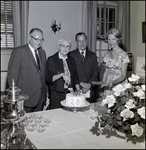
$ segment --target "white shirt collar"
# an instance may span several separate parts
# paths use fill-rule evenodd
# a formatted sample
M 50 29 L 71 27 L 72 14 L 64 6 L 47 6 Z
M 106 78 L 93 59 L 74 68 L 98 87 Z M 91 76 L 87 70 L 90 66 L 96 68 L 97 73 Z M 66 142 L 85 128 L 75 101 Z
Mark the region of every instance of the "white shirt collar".
M 65 58 L 61 56 L 60 52 L 57 54 L 59 55 L 59 59 L 67 60 L 66 59 L 68 58 L 66 54 L 66 57 Z
M 28 45 L 32 52 L 33 51 L 36 49 L 32 48 L 32 47 L 29 43 Z
M 85 52 L 83 54 L 85 58 L 86 54 L 86 48 L 84 51 L 80 50 L 79 49 L 80 53 L 83 52 Z

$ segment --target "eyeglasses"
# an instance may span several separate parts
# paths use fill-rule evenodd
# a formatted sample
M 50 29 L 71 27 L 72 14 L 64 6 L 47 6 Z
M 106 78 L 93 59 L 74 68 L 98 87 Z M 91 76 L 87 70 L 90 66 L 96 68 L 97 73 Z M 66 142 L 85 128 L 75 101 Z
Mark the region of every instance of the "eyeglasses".
M 38 39 L 34 37 L 31 35 L 30 35 L 33 39 L 37 41 L 41 41 L 41 42 L 46 40 L 42 39 Z
M 69 50 L 70 46 L 61 45 L 60 43 L 60 46 L 64 48 L 68 48 Z

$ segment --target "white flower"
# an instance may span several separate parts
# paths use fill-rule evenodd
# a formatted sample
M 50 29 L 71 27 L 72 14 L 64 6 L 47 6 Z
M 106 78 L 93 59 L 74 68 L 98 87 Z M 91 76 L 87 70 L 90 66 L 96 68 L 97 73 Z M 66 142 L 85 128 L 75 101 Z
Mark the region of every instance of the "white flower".
M 113 89 L 114 93 L 112 93 L 116 96 L 120 96 L 122 92 L 124 92 L 125 89 L 124 88 L 121 84 L 117 84 L 119 85 L 113 87 Z
M 131 82 L 135 82 L 139 80 L 140 78 L 138 75 L 132 74 L 130 78 L 129 76 L 128 80 Z
M 133 95 L 139 97 L 140 98 L 145 96 L 145 92 L 141 89 L 140 88 L 137 92 L 133 92 Z
M 91 111 L 90 109 L 90 113 L 89 117 L 90 119 L 95 120 L 98 115 L 97 113 L 99 112 L 97 112 L 92 109 Z
M 141 117 L 141 118 L 145 119 L 145 107 L 141 107 L 143 108 L 139 108 L 137 111 L 138 113 Z
M 145 85 L 141 85 L 142 90 L 145 91 Z
M 113 105 L 114 107 L 114 103 L 117 101 L 115 101 L 115 97 L 113 95 L 109 95 L 104 99 L 102 101 L 102 106 L 105 106 L 103 105 L 108 104 L 108 108 L 112 107 Z
M 133 118 L 134 117 L 134 113 L 128 109 L 123 109 L 125 110 L 121 111 L 120 115 L 123 117 L 123 121 L 128 120 L 126 119 Z
M 129 83 L 126 83 L 123 85 L 124 89 L 125 90 L 132 87 L 133 86 Z
M 136 136 L 140 137 L 143 133 L 143 131 L 144 129 L 137 124 L 139 123 L 134 124 L 136 125 L 131 125 L 132 132 L 132 136 L 136 135 Z
M 110 95 L 106 97 L 106 101 L 108 105 L 108 109 L 109 108 L 113 106 L 115 105 L 113 104 L 117 101 L 115 101 L 115 97 L 112 95 Z
M 129 99 L 126 103 L 125 106 L 126 108 L 131 109 L 131 108 L 135 108 L 134 100 L 133 99 Z
M 103 99 L 101 104 L 103 107 L 106 103 L 107 105 L 107 100 L 105 99 Z

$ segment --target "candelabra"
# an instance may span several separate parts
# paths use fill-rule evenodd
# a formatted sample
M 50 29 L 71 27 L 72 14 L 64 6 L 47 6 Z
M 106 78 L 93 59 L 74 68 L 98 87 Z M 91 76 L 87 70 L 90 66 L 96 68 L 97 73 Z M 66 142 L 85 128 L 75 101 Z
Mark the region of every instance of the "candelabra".
M 60 20 L 59 25 L 57 25 L 56 20 L 52 20 L 52 26 L 51 27 L 54 32 L 54 34 L 58 31 L 60 31 L 62 22 Z

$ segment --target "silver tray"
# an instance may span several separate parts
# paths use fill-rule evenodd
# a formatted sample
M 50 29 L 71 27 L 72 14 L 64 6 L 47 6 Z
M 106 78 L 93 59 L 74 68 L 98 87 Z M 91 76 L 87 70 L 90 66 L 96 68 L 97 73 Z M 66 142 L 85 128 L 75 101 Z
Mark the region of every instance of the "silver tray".
M 91 104 L 87 101 L 85 101 L 85 105 L 83 106 L 69 106 L 65 104 L 65 101 L 67 100 L 63 100 L 62 102 L 61 100 L 61 105 L 66 108 L 69 109 L 73 110 L 73 112 L 76 112 L 84 109 L 84 111 L 86 107 L 87 109 L 90 105 Z

